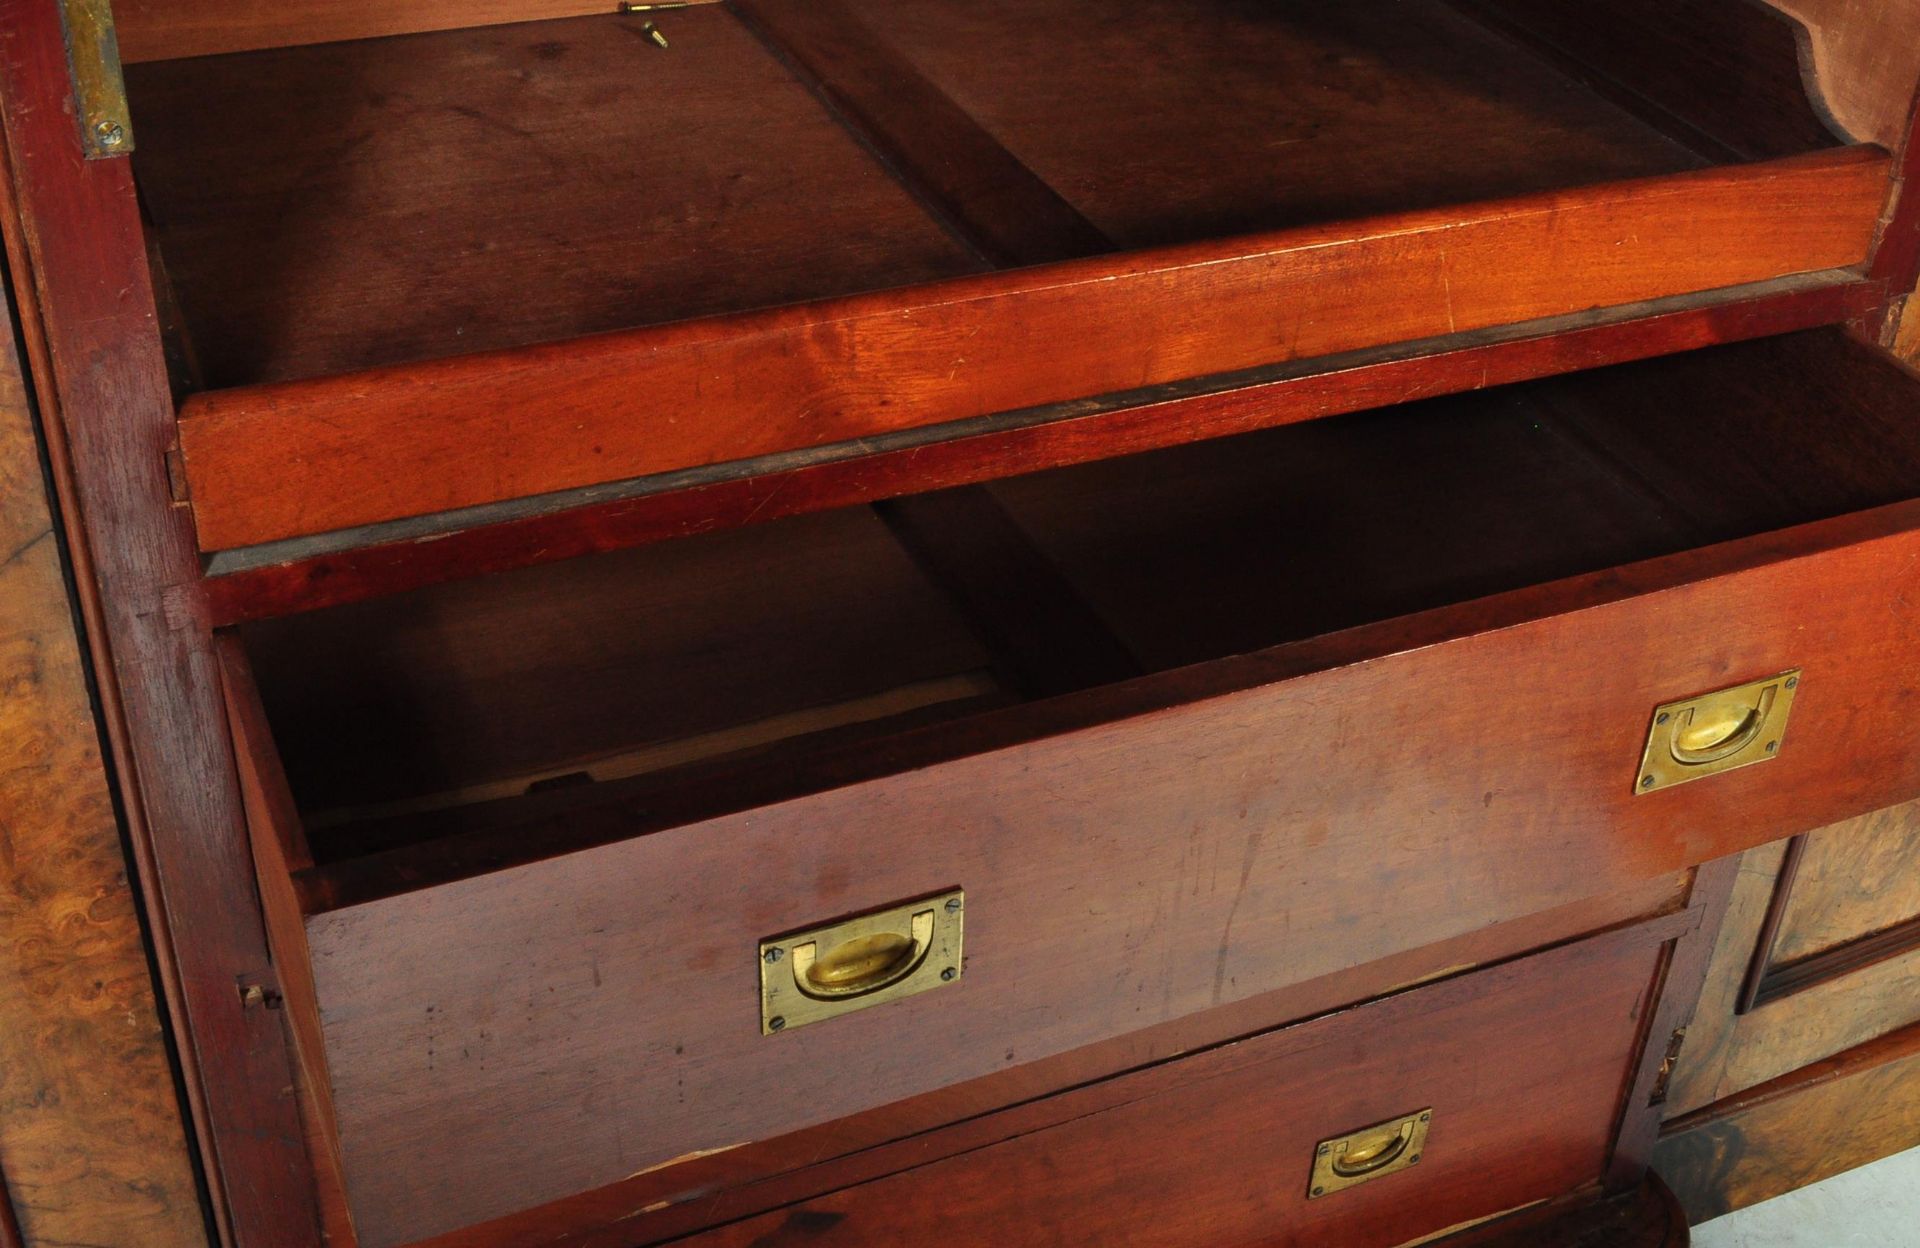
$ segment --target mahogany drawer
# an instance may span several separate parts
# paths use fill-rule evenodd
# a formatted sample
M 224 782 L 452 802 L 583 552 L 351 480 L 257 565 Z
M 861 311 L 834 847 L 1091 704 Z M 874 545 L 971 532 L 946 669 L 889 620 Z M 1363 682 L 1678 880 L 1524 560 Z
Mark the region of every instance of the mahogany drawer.
M 1387 1248 L 1602 1184 L 1638 1061 L 1670 921 L 1612 933 L 1293 1026 L 1057 1097 L 1025 1114 L 1046 1121 L 1003 1140 L 673 1243 L 696 1248 L 767 1248 L 795 1243 L 871 1248 L 930 1242 L 1059 1248 L 1232 1248 L 1302 1244 L 1320 1248 Z M 1362 1146 L 1373 1154 L 1350 1165 L 1332 1157 Z
M 363 1243 L 404 1243 L 1035 1062 L 1607 893 L 1920 792 L 1920 760 L 1900 726 L 1920 679 L 1909 580 L 1920 550 L 1919 438 L 1906 422 L 1913 382 L 1821 334 L 1308 426 L 1024 480 L 887 518 L 838 513 L 254 626 L 225 650 L 286 992 Z M 801 1028 L 763 1030 L 761 941 L 955 888 L 964 889 L 965 961 L 920 995 Z M 1800 669 L 1789 731 L 1764 763 L 1655 792 L 1639 792 L 1641 750 L 1663 702 Z M 1034 692 L 1033 669 L 1077 671 L 1084 689 Z

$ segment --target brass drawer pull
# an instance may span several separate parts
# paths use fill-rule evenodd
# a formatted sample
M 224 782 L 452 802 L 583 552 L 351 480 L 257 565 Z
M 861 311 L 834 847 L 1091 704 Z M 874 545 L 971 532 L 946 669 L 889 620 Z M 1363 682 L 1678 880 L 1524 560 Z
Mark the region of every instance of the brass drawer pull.
M 963 971 L 964 893 L 959 889 L 759 943 L 759 957 L 762 1003 L 762 1033 L 769 1035 L 957 982 Z
M 926 908 L 911 915 L 909 933 L 881 932 L 851 938 L 829 947 L 822 954 L 819 941 L 809 941 L 792 946 L 791 957 L 794 979 L 799 991 L 819 1001 L 841 1000 L 878 991 L 912 974 L 923 963 L 931 947 L 935 911 Z
M 1657 706 L 1642 760 L 1635 792 L 1644 794 L 1771 759 L 1778 753 L 1800 681 L 1797 669 L 1765 680 Z
M 1433 1111 L 1429 1108 L 1323 1141 L 1317 1145 L 1309 1190 L 1309 1200 L 1393 1174 L 1418 1164 L 1425 1148 Z

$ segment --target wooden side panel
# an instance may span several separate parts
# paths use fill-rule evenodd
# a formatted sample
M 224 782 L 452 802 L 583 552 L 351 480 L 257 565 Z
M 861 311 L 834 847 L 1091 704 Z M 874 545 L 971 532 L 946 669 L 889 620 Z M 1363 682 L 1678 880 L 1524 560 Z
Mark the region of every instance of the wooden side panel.
M 1913 1026 L 1821 1062 L 1669 1124 L 1670 1132 L 1655 1151 L 1654 1164 L 1696 1223 L 1762 1201 L 1878 1159 L 1920 1145 L 1920 1026 Z
M 10 1194 L 26 1245 L 87 1244 L 201 1248 L 208 1236 L 175 1081 L 157 1013 L 155 990 L 106 774 L 37 442 L 9 320 L 0 315 L 0 1164 L 5 1167 L 0 1203 Z
M 1717 943 L 1707 985 L 1671 1088 L 1669 1115 L 1684 1115 L 1812 1065 L 1920 1020 L 1920 1005 L 1913 993 L 1914 976 L 1920 971 L 1920 951 L 1908 951 L 1762 1004 L 1745 1014 L 1735 1013 L 1757 958 L 1764 958 L 1765 920 L 1779 885 L 1786 845 L 1778 843 L 1746 853 L 1728 917 Z M 1813 834 L 1810 845 L 1826 839 L 1840 846 L 1909 845 L 1920 809 L 1910 803 L 1848 821 Z
M 818 1242 L 822 1235 L 847 1248 L 889 1248 L 915 1242 L 993 1243 L 1054 1248 L 1181 1248 L 1259 1242 L 1311 1244 L 1328 1248 L 1382 1248 L 1597 1182 L 1651 993 L 1656 958 L 1630 932 L 1541 956 L 1288 1030 L 1137 1077 L 1137 1098 L 1122 1106 L 683 1241 L 699 1248 L 769 1248 Z M 1317 1141 L 1429 1106 L 1432 1127 L 1417 1167 L 1314 1200 L 1307 1191 Z
M 1888 158 L 1876 149 L 1844 149 L 1784 161 L 1256 237 L 1052 265 L 872 295 L 338 377 L 196 395 L 183 410 L 179 433 L 202 548 L 219 550 L 628 478 L 817 447 L 935 424 L 1352 350 L 1857 264 L 1865 260 L 1885 199 Z
M 1798 866 L 1773 952 L 1775 963 L 1792 962 L 1826 953 L 1852 941 L 1920 919 L 1920 807 L 1902 806 L 1812 834 Z
M 173 413 L 132 178 L 124 160 L 85 161 L 70 110 L 70 68 L 58 8 L 51 0 L 0 0 L 0 110 L 7 150 L 6 205 L 17 206 L 23 227 L 6 239 L 25 318 L 54 476 L 73 523 L 78 579 L 135 857 L 160 946 L 161 981 L 187 1038 L 184 1075 L 222 1226 L 244 1248 L 310 1245 L 318 1229 L 283 1031 L 277 1014 L 248 1008 L 238 988 L 241 977 L 265 975 L 269 968 L 210 642 L 195 593 L 199 572 L 188 520 L 174 507 L 166 463 Z
M 638 1170 L 854 1112 L 1718 857 L 1920 787 L 1920 757 L 1852 708 L 1911 695 L 1920 630 L 1899 587 L 1920 546 L 1909 506 L 1804 531 L 1171 675 L 1034 708 L 1061 732 L 916 770 L 911 737 L 889 750 L 898 774 L 408 894 L 321 913 L 309 921 L 350 1178 L 363 1225 L 396 1239 L 602 1185 Z M 751 961 L 758 938 L 957 884 L 970 888 L 967 975 L 956 987 L 791 1034 L 758 1036 Z M 1805 666 L 1790 743 L 1773 762 L 1646 797 L 1632 795 L 1650 709 L 1662 699 Z M 346 903 L 337 887 L 372 868 L 415 887 L 471 852 L 454 844 L 310 879 L 310 896 Z M 1896 533 L 1701 581 L 1703 559 L 1805 550 L 1812 533 L 1856 533 L 1890 524 Z M 590 831 L 637 834 L 661 814 L 643 804 L 585 815 Z M 503 829 L 520 854 L 571 832 L 558 820 Z M 1598 607 L 1593 598 L 1666 576 L 1683 583 Z M 861 1053 L 858 1080 L 819 1080 L 852 1052 Z M 470 956 L 481 947 L 522 950 L 508 963 Z
M 1839 126 L 1851 136 L 1891 148 L 1898 147 L 1906 131 L 1920 83 L 1920 3 L 1915 0 L 1770 0 L 1774 7 L 1799 19 L 1807 27 L 1814 81 L 1822 102 Z

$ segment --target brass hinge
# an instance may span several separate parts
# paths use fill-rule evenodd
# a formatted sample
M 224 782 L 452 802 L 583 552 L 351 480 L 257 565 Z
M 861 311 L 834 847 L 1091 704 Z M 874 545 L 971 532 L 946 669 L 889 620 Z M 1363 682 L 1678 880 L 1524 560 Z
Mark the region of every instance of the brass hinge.
M 134 142 L 115 29 L 109 0 L 59 0 L 83 150 L 89 160 L 125 155 L 133 150 Z
M 1687 1029 L 1683 1027 L 1673 1031 L 1649 1098 L 1649 1107 L 1661 1106 L 1666 1102 L 1672 1077 L 1685 1041 Z

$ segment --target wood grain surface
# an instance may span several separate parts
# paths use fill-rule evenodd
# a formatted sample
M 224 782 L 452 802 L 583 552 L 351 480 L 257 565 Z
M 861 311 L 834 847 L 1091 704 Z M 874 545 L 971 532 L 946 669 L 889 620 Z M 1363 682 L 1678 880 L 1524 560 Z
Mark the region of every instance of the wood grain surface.
M 1920 1025 L 1914 1025 L 1807 1066 L 1674 1121 L 1655 1153 L 1654 1163 L 1696 1224 L 1920 1144 Z
M 1735 1011 L 1755 956 L 1786 848 L 1784 843 L 1757 848 L 1743 857 L 1740 877 L 1686 1049 L 1676 1069 L 1669 1102 L 1669 1115 L 1689 1114 L 1920 1021 L 1920 1003 L 1914 999 L 1913 984 L 1920 952 L 1910 952 L 1813 986 L 1738 1015 Z M 1909 803 L 1850 820 L 1813 833 L 1815 839 L 1831 838 L 1836 844 L 1910 845 L 1919 811 Z
M 693 1248 L 765 1248 L 821 1242 L 864 1248 L 943 1240 L 1057 1248 L 1189 1248 L 1226 1243 L 1314 1244 L 1334 1248 L 1384 1248 L 1598 1182 L 1654 985 L 1657 960 L 1644 934 L 1627 931 L 1254 1039 L 1132 1078 L 1139 1090 L 1125 1103 L 985 1148 L 678 1242 Z M 1315 1200 L 1307 1193 L 1316 1141 L 1426 1107 L 1432 1124 L 1417 1167 Z
M 1079 1116 L 1088 1104 L 1051 1094 L 1099 1081 L 1124 1087 L 1114 1076 L 1151 1067 L 1268 1030 L 1276 1020 L 1310 1018 L 1589 936 L 1658 921 L 1659 935 L 1681 934 L 1697 924 L 1697 916 L 1688 912 L 1692 872 L 1681 872 L 1616 895 L 1592 898 L 1381 960 L 1048 1059 L 1019 1063 L 988 1077 L 795 1133 L 638 1174 L 603 1188 L 423 1242 L 422 1248 L 543 1248 L 561 1233 L 577 1248 L 629 1248 L 749 1217 Z
M 766 805 L 736 774 L 710 794 L 584 809 L 306 874 L 310 932 L 356 1211 L 397 1238 L 591 1188 L 675 1157 L 821 1121 L 1034 1058 L 1712 858 L 1920 787 L 1920 759 L 1851 713 L 1865 690 L 1905 689 L 1915 625 L 1887 578 L 1917 555 L 1916 504 L 1787 532 L 910 734 L 812 779 L 827 791 Z M 764 1042 L 728 968 L 761 936 L 958 883 L 972 889 L 967 978 L 956 988 Z M 1649 708 L 1667 697 L 1805 665 L 1792 741 L 1774 762 L 1642 799 L 1631 792 Z M 818 1084 L 799 1075 L 853 1044 L 867 1053 L 859 1082 Z M 527 951 L 505 965 L 465 953 L 502 944 Z M 1574 679 L 1597 654 L 1610 655 L 1609 680 Z M 535 862 L 584 836 L 615 843 Z M 1082 890 L 1091 915 L 1054 904 L 1066 887 Z M 1515 718 L 1514 707 L 1559 707 L 1549 724 Z M 606 1070 L 624 1071 L 618 1098 L 597 1094 Z M 439 1163 L 437 1141 L 460 1141 L 459 1163 Z M 1805 628 L 1818 620 L 1822 654 L 1804 654 Z M 801 1088 L 806 1096 L 781 1100 L 741 1090 Z M 1376 902 L 1386 888 L 1397 901 L 1384 922 Z M 435 887 L 483 862 L 496 870 Z M 1359 715 L 1394 732 L 1360 732 Z
M 580 492 L 496 513 L 472 512 L 426 518 L 415 526 L 379 526 L 339 534 L 332 540 L 283 543 L 214 557 L 205 587 L 210 615 L 218 625 L 291 614 L 427 585 L 891 497 L 1420 399 L 1854 320 L 1884 303 L 1884 288 L 1868 281 L 1825 275 L 1788 279 L 1718 296 L 1699 296 L 1565 318 L 1379 353 L 1362 353 L 1320 362 L 1318 371 L 1295 370 L 1217 391 L 1158 396 L 1136 405 L 1088 402 L 1039 423 L 1023 422 L 815 462 L 776 464 L 712 481 L 671 482 L 653 490 Z
M 1907 804 L 1812 834 L 1798 867 L 1773 954 L 1783 964 L 1831 951 L 1837 947 L 1920 917 L 1920 807 Z
M 175 508 L 165 463 L 175 411 L 160 343 L 137 199 L 125 160 L 86 161 L 70 111 L 48 102 L 71 99 L 70 63 L 57 6 L 42 0 L 0 0 L 0 117 L 6 137 L 8 206 L 20 212 L 20 228 L 7 233 L 54 477 L 73 529 L 78 595 L 95 654 L 104 719 L 173 1024 L 182 1038 L 184 1080 L 220 1226 L 246 1248 L 310 1248 L 318 1227 L 282 1021 L 276 1012 L 248 1008 L 238 988 L 241 976 L 267 978 L 270 968 L 208 632 L 198 618 L 193 591 L 200 572 L 187 519 Z
M 203 1248 L 208 1233 L 97 729 L 45 477 L 10 320 L 0 316 L 0 1168 L 0 1202 L 10 1195 L 25 1246 L 88 1245 Z
M 1891 148 L 1897 147 L 1905 136 L 1920 81 L 1920 4 L 1912 0 L 1771 0 L 1774 7 L 1802 21 L 1808 32 L 1813 83 L 1826 109 L 1846 134 Z
M 337 377 L 204 393 L 184 405 L 178 431 L 201 544 L 214 550 L 847 440 L 1354 349 L 1856 264 L 1865 259 L 1885 197 L 1886 156 L 1872 149 L 1846 149 L 1792 160 L 1257 237 L 1051 265 L 871 295 Z M 692 403 L 703 413 L 697 424 L 667 418 Z

